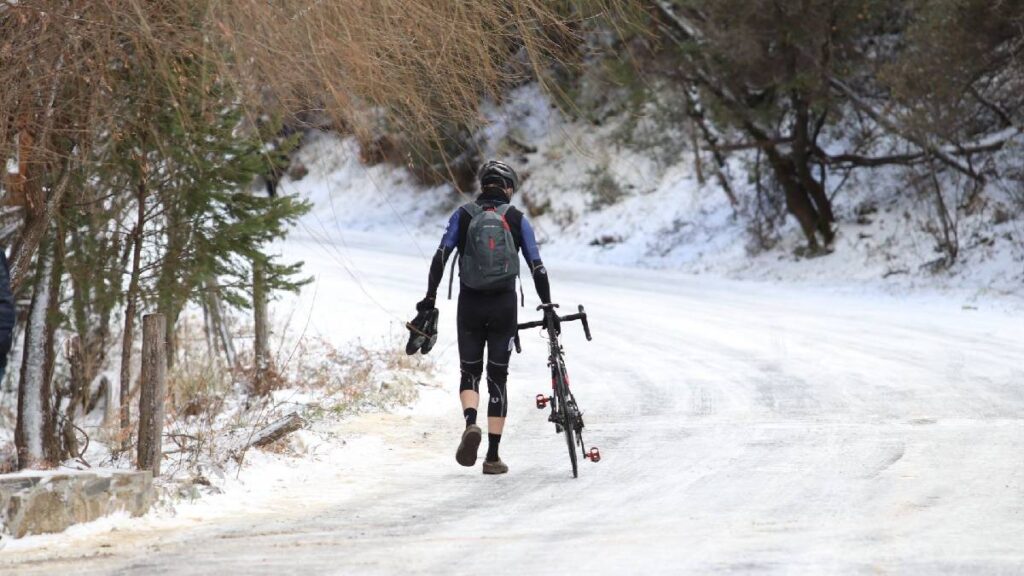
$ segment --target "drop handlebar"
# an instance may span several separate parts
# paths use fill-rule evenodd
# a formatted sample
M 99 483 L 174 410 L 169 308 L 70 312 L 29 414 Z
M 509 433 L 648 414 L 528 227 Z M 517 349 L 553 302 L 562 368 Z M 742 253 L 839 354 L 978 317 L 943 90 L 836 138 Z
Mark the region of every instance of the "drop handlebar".
M 589 326 L 588 317 L 583 305 L 578 305 L 578 313 L 558 317 L 561 322 L 581 321 L 586 338 L 589 342 L 592 338 Z M 517 330 L 523 330 L 541 327 L 548 329 L 545 323 L 545 319 L 517 324 Z M 537 310 L 551 309 L 558 308 L 558 304 L 545 304 L 538 307 Z M 519 338 L 517 333 L 515 340 L 516 351 L 521 352 Z

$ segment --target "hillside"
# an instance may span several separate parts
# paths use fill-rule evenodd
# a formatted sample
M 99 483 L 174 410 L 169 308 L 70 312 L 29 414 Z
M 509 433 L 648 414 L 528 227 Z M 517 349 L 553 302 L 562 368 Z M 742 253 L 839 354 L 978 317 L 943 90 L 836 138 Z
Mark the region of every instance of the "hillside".
M 929 200 L 910 192 L 896 169 L 859 171 L 838 186 L 843 174 L 828 174 L 826 180 L 836 190 L 837 238 L 830 254 L 810 258 L 800 255 L 803 239 L 793 218 L 784 218 L 771 248 L 759 247 L 751 222 L 755 196 L 748 158 L 735 157 L 728 170 L 741 202 L 735 209 L 715 180 L 697 181 L 693 150 L 680 134 L 660 134 L 661 141 L 638 144 L 637 132 L 658 130 L 622 113 L 599 125 L 566 118 L 534 83 L 515 90 L 503 105 L 487 107 L 488 126 L 480 132 L 484 156 L 508 159 L 522 172 L 523 188 L 513 202 L 531 216 L 546 259 L 670 269 L 729 278 L 813 283 L 848 288 L 866 284 L 894 291 L 951 290 L 973 304 L 995 298 L 1019 303 L 1024 297 L 1024 220 L 1017 216 L 1013 196 L 995 184 L 987 186 L 980 202 L 961 213 L 957 227 L 961 248 L 957 261 L 948 268 L 936 265 L 943 258 L 936 241 Z M 317 207 L 311 221 L 320 224 L 319 238 L 326 239 L 352 231 L 374 231 L 414 237 L 423 255 L 431 255 L 449 212 L 466 199 L 449 186 L 423 187 L 408 170 L 387 164 L 363 165 L 356 140 L 327 133 L 313 133 L 293 160 L 310 171 L 301 180 L 285 179 L 284 190 L 311 199 Z M 623 135 L 632 126 L 633 136 Z

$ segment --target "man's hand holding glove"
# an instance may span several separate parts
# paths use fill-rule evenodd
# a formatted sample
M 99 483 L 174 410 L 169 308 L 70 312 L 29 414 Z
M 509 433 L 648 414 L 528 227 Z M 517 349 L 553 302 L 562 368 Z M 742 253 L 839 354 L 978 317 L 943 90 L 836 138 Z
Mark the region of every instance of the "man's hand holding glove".
M 406 353 L 411 356 L 418 351 L 426 355 L 433 347 L 437 339 L 437 330 L 439 313 L 435 306 L 435 298 L 428 296 L 416 304 L 417 316 L 406 325 L 410 333 L 406 348 Z

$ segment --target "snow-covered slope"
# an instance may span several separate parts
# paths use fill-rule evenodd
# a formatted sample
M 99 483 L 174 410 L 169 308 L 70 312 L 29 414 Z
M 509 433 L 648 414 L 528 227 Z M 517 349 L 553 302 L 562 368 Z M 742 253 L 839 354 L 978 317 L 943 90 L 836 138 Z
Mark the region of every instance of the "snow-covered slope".
M 1012 199 L 997 186 L 990 186 L 969 211 L 958 218 L 961 258 L 951 269 L 933 273 L 929 265 L 941 256 L 932 235 L 926 231 L 932 212 L 930 201 L 907 192 L 903 179 L 892 170 L 859 171 L 840 187 L 836 176 L 826 186 L 836 191 L 835 208 L 840 221 L 834 254 L 807 260 L 793 254 L 804 241 L 791 217 L 785 222 L 777 245 L 769 251 L 751 250 L 749 170 L 741 156 L 731 159 L 728 171 L 742 201 L 735 210 L 710 174 L 703 185 L 696 180 L 693 150 L 668 144 L 682 136 L 660 133 L 651 119 L 641 118 L 627 138 L 627 118 L 620 115 L 599 125 L 566 119 L 534 84 L 515 90 L 503 105 L 484 110 L 491 123 L 481 132 L 485 155 L 509 160 L 521 173 L 524 186 L 513 202 L 532 215 L 545 258 L 676 270 L 734 278 L 808 282 L 845 287 L 871 285 L 902 289 L 955 291 L 971 303 L 994 296 L 1013 302 L 1024 301 L 1024 220 L 1012 217 Z M 432 254 L 449 212 L 465 199 L 445 186 L 423 189 L 404 168 L 387 165 L 362 166 L 355 141 L 323 133 L 312 137 L 296 158 L 310 170 L 303 180 L 284 182 L 284 190 L 308 195 L 318 206 L 314 221 L 323 238 L 335 238 L 349 230 L 376 230 L 415 239 L 423 254 Z M 637 130 L 659 137 L 655 144 L 638 144 Z

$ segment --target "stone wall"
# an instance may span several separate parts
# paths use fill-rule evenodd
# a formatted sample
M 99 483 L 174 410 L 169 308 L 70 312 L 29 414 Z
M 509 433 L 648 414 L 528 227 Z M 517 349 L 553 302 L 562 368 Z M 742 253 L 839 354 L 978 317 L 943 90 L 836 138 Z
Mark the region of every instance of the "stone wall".
M 117 511 L 126 511 L 133 516 L 139 516 L 147 512 L 154 499 L 151 472 L 121 471 L 28 471 L 15 474 L 0 475 L 0 531 L 16 538 L 31 534 L 59 532 L 74 524 L 91 521 Z

